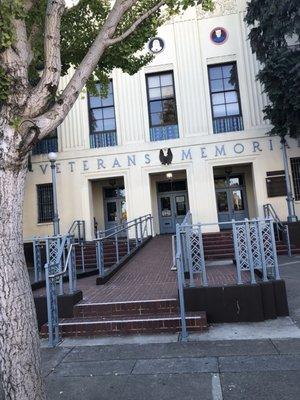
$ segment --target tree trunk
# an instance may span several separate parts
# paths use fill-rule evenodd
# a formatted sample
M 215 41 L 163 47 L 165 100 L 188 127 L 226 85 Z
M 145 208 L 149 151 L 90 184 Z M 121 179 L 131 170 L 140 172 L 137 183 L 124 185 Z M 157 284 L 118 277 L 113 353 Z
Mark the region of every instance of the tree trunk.
M 23 245 L 23 205 L 25 182 L 27 169 L 25 161 L 18 166 L 10 164 L 7 168 L 0 168 L 0 346 L 1 378 L 6 400 L 45 400 L 45 395 L 41 369 L 40 348 L 35 309 L 28 273 L 25 261 Z

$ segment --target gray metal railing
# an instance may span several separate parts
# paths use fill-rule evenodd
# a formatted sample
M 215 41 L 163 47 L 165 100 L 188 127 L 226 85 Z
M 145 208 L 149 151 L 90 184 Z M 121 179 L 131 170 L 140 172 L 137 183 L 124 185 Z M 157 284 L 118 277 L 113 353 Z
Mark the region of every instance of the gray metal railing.
M 49 256 L 45 265 L 46 296 L 47 300 L 48 330 L 48 341 L 49 347 L 55 347 L 60 342 L 59 325 L 58 298 L 59 295 L 63 295 L 67 287 L 68 294 L 73 294 L 76 290 L 76 282 L 77 278 L 76 271 L 76 266 L 75 247 L 79 244 L 75 242 L 73 236 L 66 235 L 64 236 L 49 237 L 45 244 L 49 250 Z M 63 284 L 63 278 L 67 276 L 68 283 L 65 287 Z M 53 243 L 57 243 L 54 246 Z
M 262 280 L 264 281 L 280 279 L 277 256 L 275 236 L 273 227 L 274 221 L 272 218 L 245 220 L 239 221 L 204 223 L 193 224 L 190 212 L 186 217 L 182 224 L 177 224 L 176 231 L 175 250 L 179 296 L 181 325 L 181 336 L 182 340 L 187 340 L 187 331 L 185 319 L 184 287 L 207 286 L 211 285 L 207 275 L 208 268 L 205 256 L 203 238 L 203 227 L 209 227 L 216 226 L 216 231 L 225 226 L 232 229 L 232 234 L 236 268 L 236 285 L 249 284 L 249 279 L 251 284 L 255 284 L 257 281 L 255 270 L 261 271 Z
M 68 231 L 67 235 L 54 236 L 36 237 L 33 238 L 33 250 L 34 272 L 34 282 L 38 282 L 45 279 L 44 272 L 44 264 L 49 262 L 52 253 L 55 253 L 56 246 L 60 246 L 60 242 L 61 238 L 66 237 L 72 237 L 73 242 L 77 244 L 80 249 L 81 263 L 81 271 L 84 272 L 85 270 L 84 244 L 86 236 L 85 235 L 85 221 L 79 220 L 75 220 L 71 225 Z M 62 256 L 66 258 L 66 248 Z
M 289 229 L 288 225 L 283 223 L 276 212 L 272 204 L 268 203 L 264 205 L 263 204 L 264 217 L 267 218 L 272 218 L 274 221 L 274 227 L 276 234 L 278 240 L 286 238 L 285 239 L 285 241 L 287 246 L 288 256 L 291 257 L 292 255 L 291 244 L 290 242 Z
M 97 267 L 99 272 L 99 276 L 103 278 L 110 273 L 116 268 L 137 248 L 140 247 L 149 236 L 153 236 L 153 218 L 151 214 L 148 214 L 130 221 L 125 222 L 117 226 L 108 229 L 104 231 L 97 231 L 97 237 L 94 241 L 96 246 L 96 251 Z M 104 251 L 104 246 L 110 246 L 114 252 L 114 258 L 111 265 L 107 268 L 105 268 Z

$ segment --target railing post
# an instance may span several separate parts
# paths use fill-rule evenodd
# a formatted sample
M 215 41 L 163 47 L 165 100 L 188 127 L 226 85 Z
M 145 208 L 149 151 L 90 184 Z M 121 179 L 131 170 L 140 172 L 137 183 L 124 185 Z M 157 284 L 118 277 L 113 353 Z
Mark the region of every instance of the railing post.
M 135 235 L 136 243 L 136 247 L 138 247 L 138 240 L 139 242 L 138 237 L 138 219 L 133 220 L 136 222 L 134 222 L 135 230 Z
M 150 216 L 150 232 L 152 238 L 153 236 L 153 219 L 151 215 Z
M 176 241 L 177 247 L 176 261 L 177 273 L 178 286 L 179 300 L 180 310 L 181 326 L 181 341 L 185 342 L 188 340 L 188 336 L 186 324 L 185 306 L 184 291 L 184 283 L 183 279 L 184 275 L 184 271 L 182 269 L 182 260 L 181 241 L 180 236 L 181 236 L 179 223 L 176 226 Z
M 35 282 L 37 282 L 42 279 L 42 271 L 41 252 L 41 247 L 40 240 L 36 238 L 34 238 L 33 241 L 33 248 L 34 264 L 34 268 Z
M 235 255 L 236 263 L 237 277 L 237 281 L 238 285 L 242 285 L 241 269 L 240 256 L 239 252 L 238 237 L 236 229 L 236 221 L 234 220 L 232 220 L 232 225 L 233 239 Z
M 288 256 L 291 257 L 292 257 L 292 253 L 290 240 L 289 231 L 289 227 L 290 226 L 286 225 L 285 226 L 286 242 L 288 250 Z
M 245 219 L 245 228 L 246 238 L 246 242 L 248 257 L 249 266 L 251 279 L 251 284 L 255 284 L 256 282 L 255 278 L 254 267 L 253 258 L 251 241 L 250 232 L 250 221 L 247 219 Z
M 274 231 L 272 228 L 272 221 L 271 218 L 269 222 L 271 239 L 274 262 L 275 278 L 277 280 L 281 279 L 280 278 L 280 276 L 279 272 L 277 254 L 276 243 L 275 238 Z
M 140 230 L 140 242 L 144 241 L 143 240 L 143 236 L 142 223 L 142 217 L 139 218 Z
M 96 251 L 97 267 L 99 272 L 99 276 L 103 278 L 104 276 L 104 264 L 103 245 L 103 240 L 101 239 L 96 241 Z
M 195 286 L 193 273 L 193 269 L 192 250 L 192 237 L 193 227 L 192 227 L 185 225 L 185 230 L 187 239 L 186 242 L 187 246 L 186 247 L 187 256 L 189 272 L 190 276 L 190 286 L 193 287 Z
M 80 244 L 81 252 L 81 260 L 82 268 L 82 272 L 85 272 L 85 266 L 84 251 L 84 244 L 82 243 Z
M 56 282 L 56 278 L 50 278 L 49 275 L 52 274 L 52 271 L 49 271 L 49 267 L 47 263 L 45 266 L 46 294 L 47 298 L 48 329 L 48 339 L 49 347 L 55 347 L 60 340 L 59 335 L 59 330 L 58 309 L 57 299 Z
M 129 229 L 128 226 L 126 231 L 127 247 L 127 253 L 129 256 L 130 252 L 130 238 L 129 233 Z
M 115 241 L 116 257 L 117 263 L 119 263 L 119 247 L 118 238 L 118 234 L 115 234 Z
M 261 258 L 263 275 L 263 280 L 264 282 L 268 281 L 267 273 L 267 269 L 265 255 L 264 243 L 263 239 L 262 226 L 262 221 L 257 220 L 255 221 L 256 223 L 259 241 L 259 246 Z
M 207 276 L 206 271 L 205 260 L 204 253 L 203 240 L 202 233 L 201 224 L 199 224 L 198 231 L 199 248 L 200 254 L 200 258 L 202 273 L 203 286 L 208 286 Z

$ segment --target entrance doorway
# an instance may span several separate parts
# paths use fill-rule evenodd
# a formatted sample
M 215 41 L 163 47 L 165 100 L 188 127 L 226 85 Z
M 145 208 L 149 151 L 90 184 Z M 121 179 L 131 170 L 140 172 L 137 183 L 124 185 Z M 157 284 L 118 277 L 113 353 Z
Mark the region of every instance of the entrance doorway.
M 245 178 L 244 174 L 228 174 L 225 176 L 218 176 L 214 178 L 216 197 L 218 216 L 219 222 L 227 222 L 233 220 L 242 220 L 249 217 L 245 182 Z
M 186 180 L 178 180 L 176 181 L 157 182 L 157 186 L 158 208 L 160 231 L 161 234 L 170 234 L 176 232 L 176 223 L 182 223 L 187 212 L 189 208 L 188 201 L 188 196 Z
M 112 188 L 110 187 L 103 187 L 104 201 L 104 209 L 105 225 L 105 229 L 109 229 L 121 224 L 127 221 L 127 212 L 124 186 L 117 186 Z

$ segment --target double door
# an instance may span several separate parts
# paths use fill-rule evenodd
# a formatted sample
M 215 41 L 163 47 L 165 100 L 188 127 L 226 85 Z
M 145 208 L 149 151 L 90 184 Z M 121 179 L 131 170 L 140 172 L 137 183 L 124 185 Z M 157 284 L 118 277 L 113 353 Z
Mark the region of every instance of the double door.
M 170 193 L 162 193 L 158 194 L 158 209 L 159 213 L 160 233 L 163 234 L 170 234 L 175 233 L 177 223 L 182 223 L 186 214 L 188 210 L 188 199 L 187 192 L 172 192 Z
M 230 177 L 224 181 L 224 187 L 216 187 L 216 200 L 217 204 L 218 218 L 219 222 L 227 222 L 233 220 L 242 220 L 249 217 L 247 204 L 246 191 L 244 184 L 243 186 L 244 181 L 243 177 L 239 176 L 240 177 Z
M 116 196 L 106 197 L 104 201 L 105 226 L 106 229 L 110 229 L 115 227 L 127 221 L 127 212 L 126 201 L 125 196 L 122 196 L 124 190 L 116 190 Z

